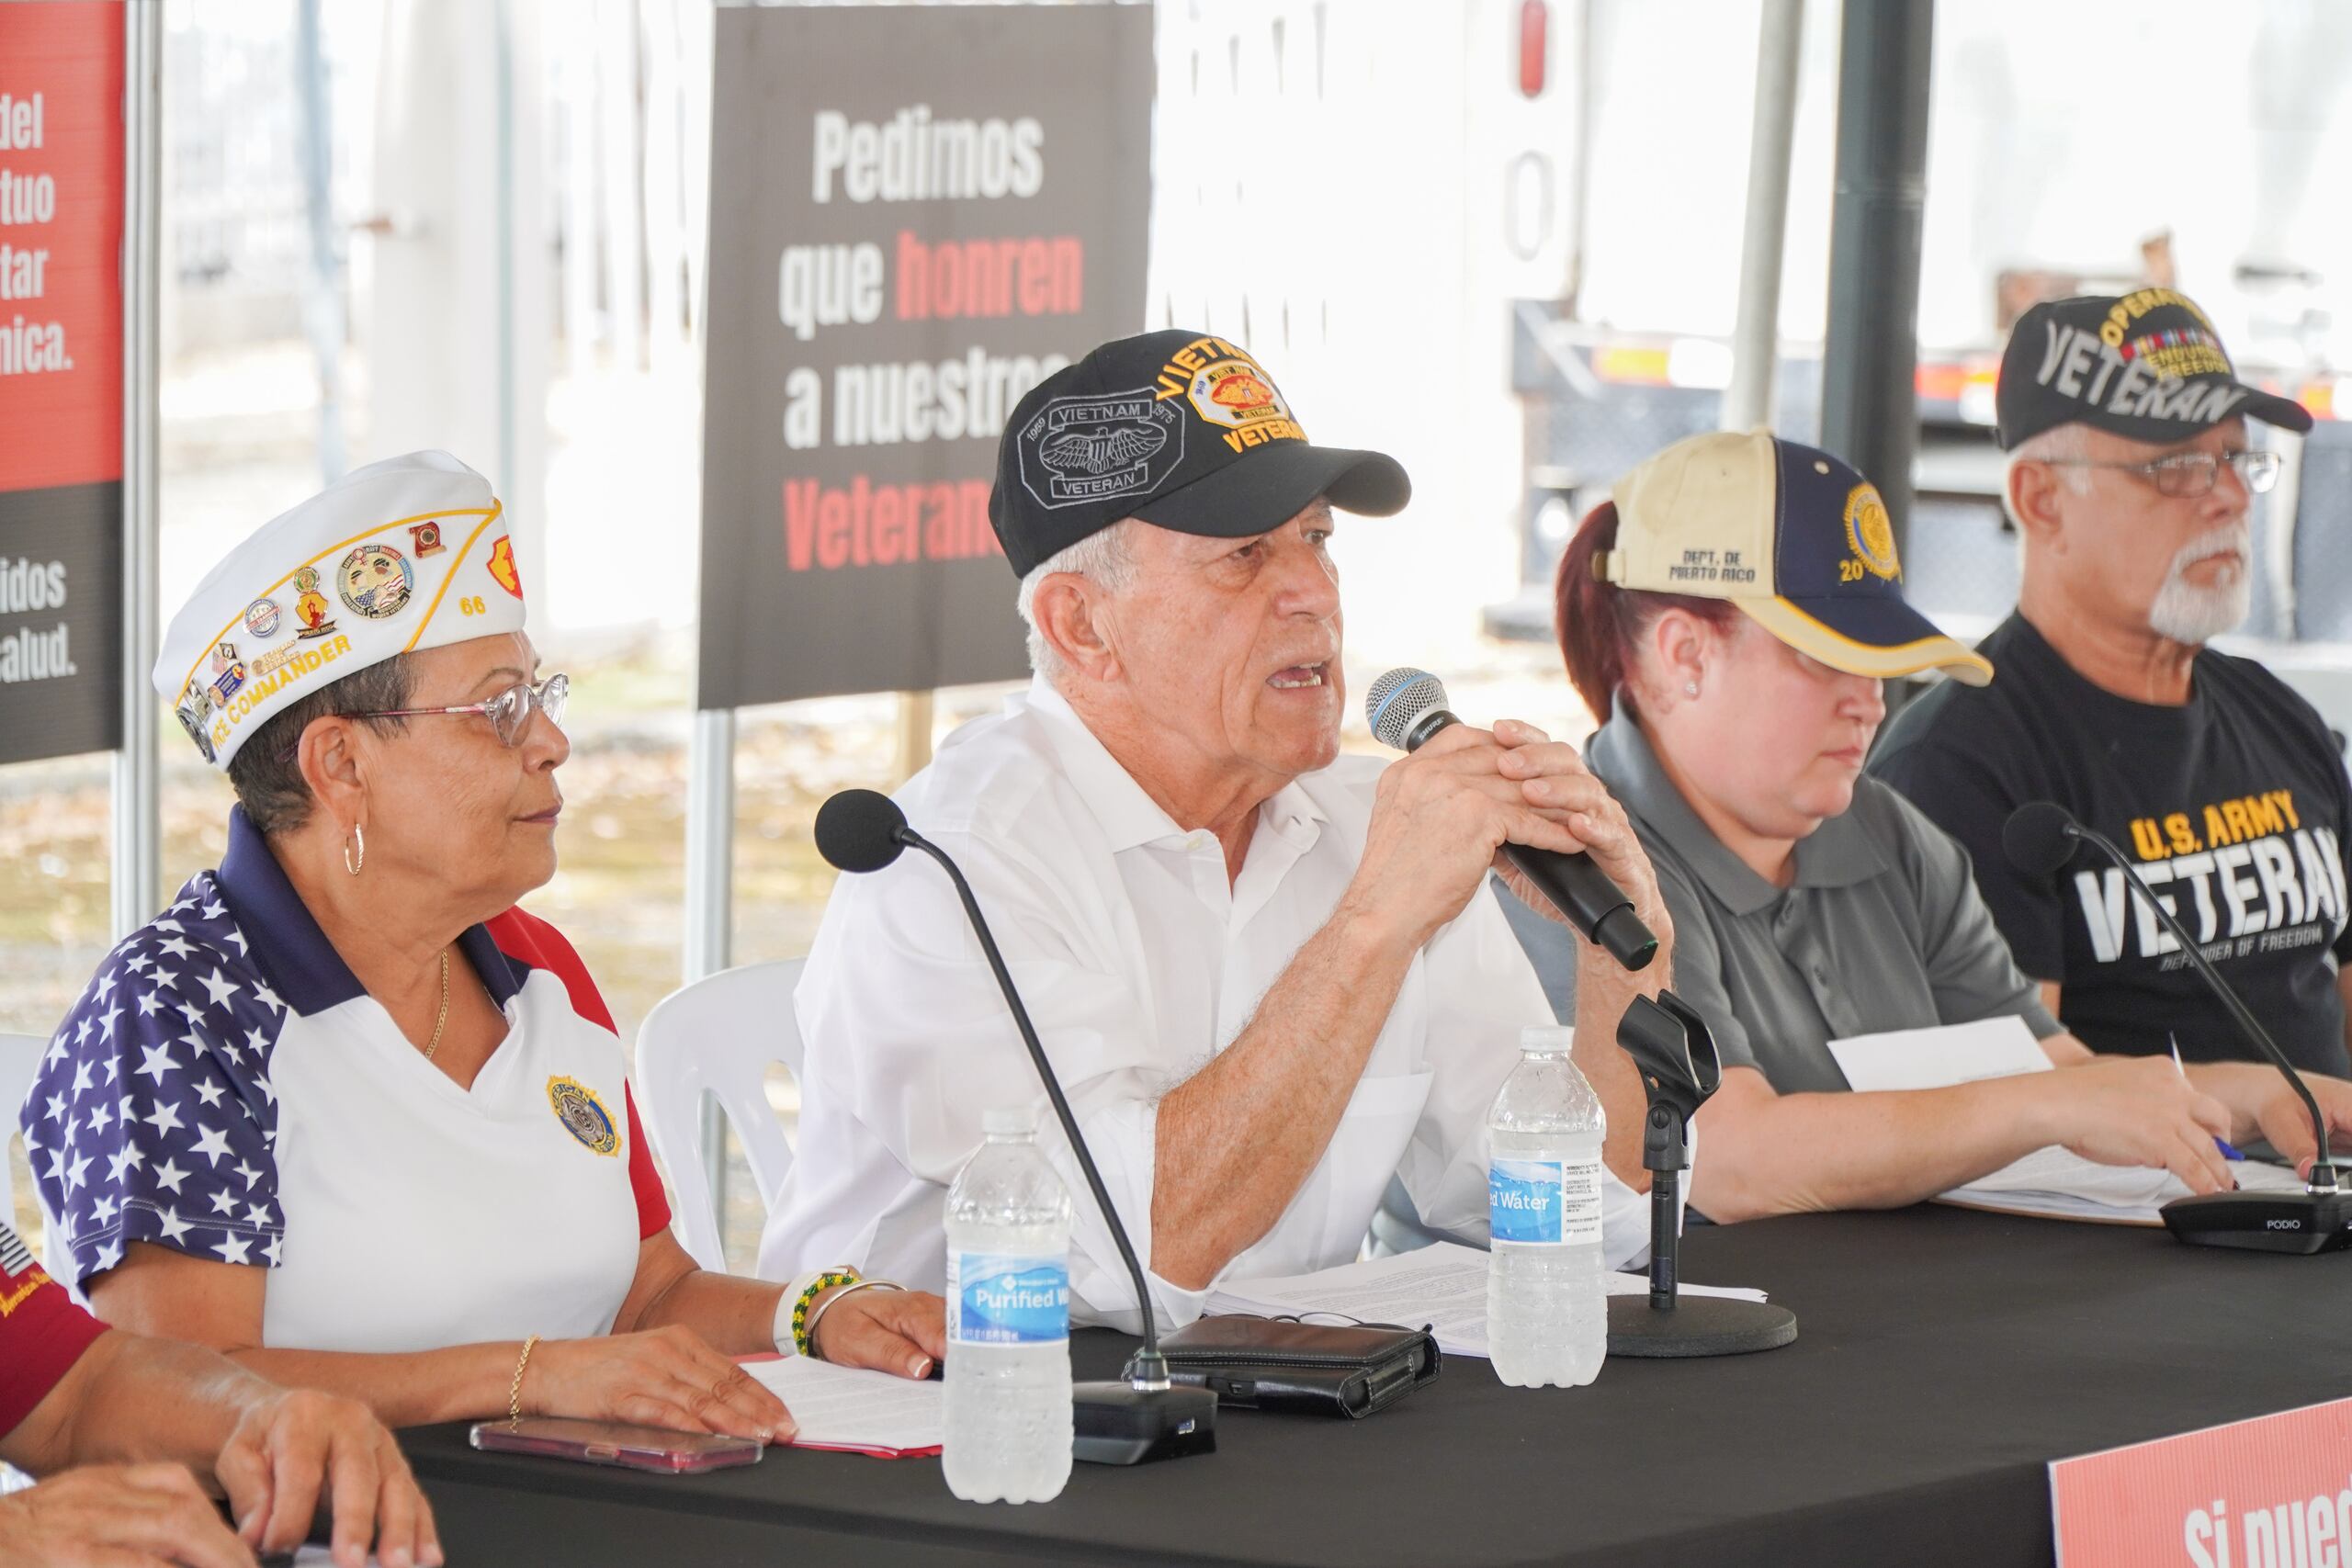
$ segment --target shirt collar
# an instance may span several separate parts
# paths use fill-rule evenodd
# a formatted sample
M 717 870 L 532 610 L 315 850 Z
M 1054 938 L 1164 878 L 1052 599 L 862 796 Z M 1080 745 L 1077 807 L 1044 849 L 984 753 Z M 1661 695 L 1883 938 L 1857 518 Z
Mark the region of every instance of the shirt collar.
M 1057 761 L 1096 818 L 1114 852 L 1154 843 L 1182 842 L 1192 835 L 1177 824 L 1103 745 L 1059 692 L 1042 677 L 1035 677 L 1022 702 L 1039 716 Z M 1288 840 L 1315 829 L 1329 819 L 1325 812 L 1295 778 L 1261 806 L 1261 821 Z
M 287 1006 L 305 1017 L 320 1013 L 368 994 L 306 907 L 272 853 L 266 839 L 238 805 L 230 813 L 227 849 L 213 878 L 247 942 L 249 954 Z M 459 935 L 459 946 L 494 1001 L 501 1009 L 521 987 L 521 978 L 485 927 L 477 923 Z
M 1773 905 L 1782 892 L 1732 852 L 1693 811 L 1668 774 L 1636 723 L 1621 703 L 1586 748 L 1590 766 L 1623 806 L 1693 872 L 1712 896 L 1736 915 L 1751 914 Z M 1795 886 L 1833 887 L 1858 885 L 1888 869 L 1866 829 L 1851 810 L 1823 821 L 1818 829 L 1795 844 Z

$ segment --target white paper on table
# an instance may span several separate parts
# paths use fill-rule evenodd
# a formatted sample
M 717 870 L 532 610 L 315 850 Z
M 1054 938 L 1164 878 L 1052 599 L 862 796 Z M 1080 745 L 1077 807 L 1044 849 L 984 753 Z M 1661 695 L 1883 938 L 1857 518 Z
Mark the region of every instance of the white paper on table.
M 1227 1280 L 1215 1287 L 1205 1305 L 1209 1314 L 1286 1314 L 1317 1313 L 1415 1327 L 1430 1325 L 1442 1352 L 1481 1358 L 1488 1356 L 1486 1318 L 1488 1254 L 1484 1250 L 1441 1241 L 1424 1248 L 1297 1276 Z M 1649 1288 L 1645 1274 L 1603 1272 L 1606 1293 L 1612 1295 L 1645 1295 Z M 1758 1290 L 1681 1285 L 1681 1294 L 1765 1301 L 1765 1293 Z
M 793 1447 L 832 1449 L 890 1455 L 937 1450 L 944 1438 L 944 1386 L 938 1382 L 911 1380 L 876 1371 L 842 1367 L 800 1356 L 745 1363 L 745 1370 L 786 1402 L 798 1428 Z
M 2029 1072 L 2053 1070 L 2053 1066 L 2020 1016 L 2011 1015 L 1964 1023 L 1866 1034 L 1829 1042 L 1827 1047 L 1855 1091 L 1929 1089 Z
M 2161 1224 L 2160 1205 L 2188 1194 L 2188 1189 L 2166 1169 L 2099 1164 L 2054 1145 L 1939 1195 L 1941 1201 L 2037 1216 L 2153 1225 Z M 2021 1018 L 2013 1015 L 1964 1024 L 1891 1032 L 1829 1042 L 1829 1048 L 1854 1089 L 1870 1091 L 1926 1089 L 2055 1068 Z M 2257 1162 L 2232 1162 L 2231 1169 L 2242 1190 L 2301 1191 L 2302 1184 L 2290 1169 Z

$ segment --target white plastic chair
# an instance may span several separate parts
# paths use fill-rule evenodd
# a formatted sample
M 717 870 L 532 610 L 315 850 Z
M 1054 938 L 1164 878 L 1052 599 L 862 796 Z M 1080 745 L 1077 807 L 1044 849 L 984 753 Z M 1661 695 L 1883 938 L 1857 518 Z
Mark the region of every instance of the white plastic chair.
M 696 981 L 665 998 L 645 1017 L 637 1041 L 637 1085 L 648 1136 L 677 1194 L 678 1222 L 686 1251 L 706 1269 L 726 1269 L 720 1218 L 716 1213 L 707 1170 L 702 1109 L 705 1092 L 712 1094 L 742 1144 L 763 1204 L 772 1208 L 790 1168 L 794 1154 L 766 1095 L 766 1068 L 780 1062 L 800 1081 L 804 1051 L 791 998 L 806 960 L 795 959 L 741 966 Z
M 6 1157 L 10 1138 L 17 1132 L 18 1113 L 51 1041 L 46 1037 L 15 1033 L 0 1033 L 0 1224 L 15 1226 L 17 1212 L 11 1165 Z

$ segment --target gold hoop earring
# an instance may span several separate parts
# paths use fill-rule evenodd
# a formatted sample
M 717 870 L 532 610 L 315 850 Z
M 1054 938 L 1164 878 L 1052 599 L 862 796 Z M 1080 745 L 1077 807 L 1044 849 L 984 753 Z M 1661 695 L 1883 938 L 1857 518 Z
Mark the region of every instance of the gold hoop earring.
M 344 858 L 347 872 L 354 876 L 359 875 L 364 865 L 365 851 L 364 828 L 355 825 L 352 833 L 357 843 L 357 852 L 356 860 L 351 843 L 347 842 L 344 848 Z

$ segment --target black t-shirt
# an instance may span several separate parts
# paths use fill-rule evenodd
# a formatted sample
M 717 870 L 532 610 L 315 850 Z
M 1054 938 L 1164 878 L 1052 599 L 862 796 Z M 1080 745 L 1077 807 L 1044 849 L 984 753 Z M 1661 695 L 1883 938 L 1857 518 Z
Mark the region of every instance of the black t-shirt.
M 2183 1056 L 2194 1060 L 2260 1059 L 2115 868 L 2085 847 L 2055 874 L 2030 878 L 2010 865 L 2001 844 L 2011 811 L 2030 800 L 2054 800 L 2118 844 L 2297 1066 L 2346 1077 L 2345 1013 L 2335 964 L 2351 956 L 2345 852 L 2352 798 L 2342 752 L 2316 710 L 2257 662 L 2203 649 L 2193 663 L 2190 701 L 2179 707 L 2138 704 L 2098 688 L 2075 671 L 2022 616 L 2011 615 L 1979 646 L 1997 672 L 1983 689 L 1945 682 L 1898 715 L 1870 766 L 1968 848 L 1981 892 L 2027 975 L 2061 985 L 2061 1021 L 2096 1051 L 2138 1055 L 2163 1054 L 2176 1032 Z

